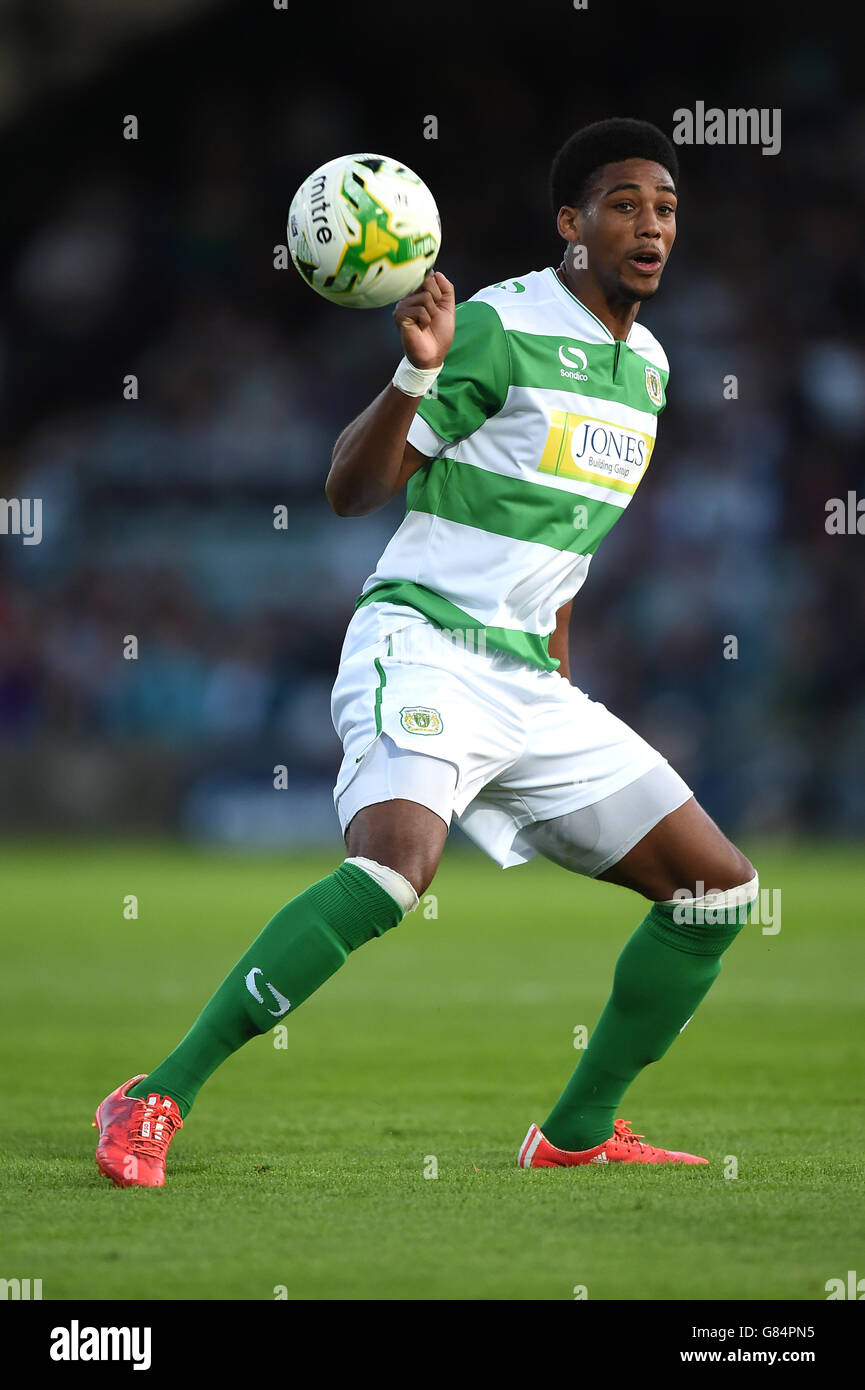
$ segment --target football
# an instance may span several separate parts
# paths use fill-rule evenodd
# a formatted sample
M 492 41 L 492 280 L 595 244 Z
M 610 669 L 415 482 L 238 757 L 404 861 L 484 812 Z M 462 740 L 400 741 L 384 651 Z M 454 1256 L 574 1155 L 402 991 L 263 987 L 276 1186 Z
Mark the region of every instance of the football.
M 419 287 L 435 262 L 441 239 L 440 216 L 430 190 L 414 172 L 396 160 L 376 154 L 354 154 L 337 158 L 321 166 L 302 183 L 291 203 L 288 219 L 288 248 L 296 268 L 315 291 L 333 303 L 358 308 L 381 307 L 395 302 Z

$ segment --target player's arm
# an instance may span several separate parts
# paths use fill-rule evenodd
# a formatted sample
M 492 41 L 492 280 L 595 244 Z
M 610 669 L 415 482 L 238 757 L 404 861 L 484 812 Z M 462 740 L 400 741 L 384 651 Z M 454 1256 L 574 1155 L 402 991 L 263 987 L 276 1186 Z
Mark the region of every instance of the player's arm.
M 557 613 L 555 631 L 551 634 L 548 646 L 550 656 L 560 662 L 558 673 L 570 681 L 569 650 L 568 638 L 572 604 L 572 600 L 561 607 Z
M 410 396 L 390 383 L 355 420 L 342 431 L 334 446 L 325 492 L 334 511 L 341 516 L 362 516 L 381 508 L 398 492 L 426 458 L 406 440 L 422 396 Z M 440 271 L 430 272 L 418 291 L 398 302 L 392 314 L 400 333 L 404 354 L 415 367 L 426 369 L 441 366 L 453 341 L 455 322 L 455 298 L 453 286 Z

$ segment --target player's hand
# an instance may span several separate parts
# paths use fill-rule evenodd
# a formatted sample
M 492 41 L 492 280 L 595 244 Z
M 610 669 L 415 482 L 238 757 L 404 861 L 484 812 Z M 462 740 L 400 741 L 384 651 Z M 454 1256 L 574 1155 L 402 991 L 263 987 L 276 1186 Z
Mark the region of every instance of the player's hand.
M 393 311 L 393 318 L 399 330 L 405 355 L 415 367 L 426 369 L 441 366 L 453 340 L 455 325 L 455 288 L 442 272 L 436 270 L 429 273 L 418 290 L 399 301 Z

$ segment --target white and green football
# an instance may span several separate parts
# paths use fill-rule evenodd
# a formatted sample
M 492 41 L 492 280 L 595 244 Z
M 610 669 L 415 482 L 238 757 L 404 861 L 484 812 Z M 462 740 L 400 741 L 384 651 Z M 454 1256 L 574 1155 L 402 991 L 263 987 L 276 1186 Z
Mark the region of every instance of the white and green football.
M 441 244 L 440 216 L 430 190 L 414 172 L 394 159 L 374 154 L 353 154 L 331 160 L 305 179 L 292 200 L 288 218 L 288 247 L 294 264 L 315 291 L 333 303 L 358 308 L 381 307 L 395 302 L 418 288 L 434 264 Z

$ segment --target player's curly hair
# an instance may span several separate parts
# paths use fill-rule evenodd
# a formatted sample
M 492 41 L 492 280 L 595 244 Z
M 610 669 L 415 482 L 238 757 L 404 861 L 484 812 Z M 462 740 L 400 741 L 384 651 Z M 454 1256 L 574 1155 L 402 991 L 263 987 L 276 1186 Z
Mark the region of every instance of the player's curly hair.
M 659 128 L 647 121 L 628 118 L 612 118 L 591 124 L 577 131 L 563 144 L 554 157 L 550 172 L 549 189 L 554 217 L 563 205 L 585 209 L 593 175 L 603 165 L 632 158 L 642 158 L 662 164 L 671 173 L 674 184 L 678 185 L 678 160 L 672 143 Z

